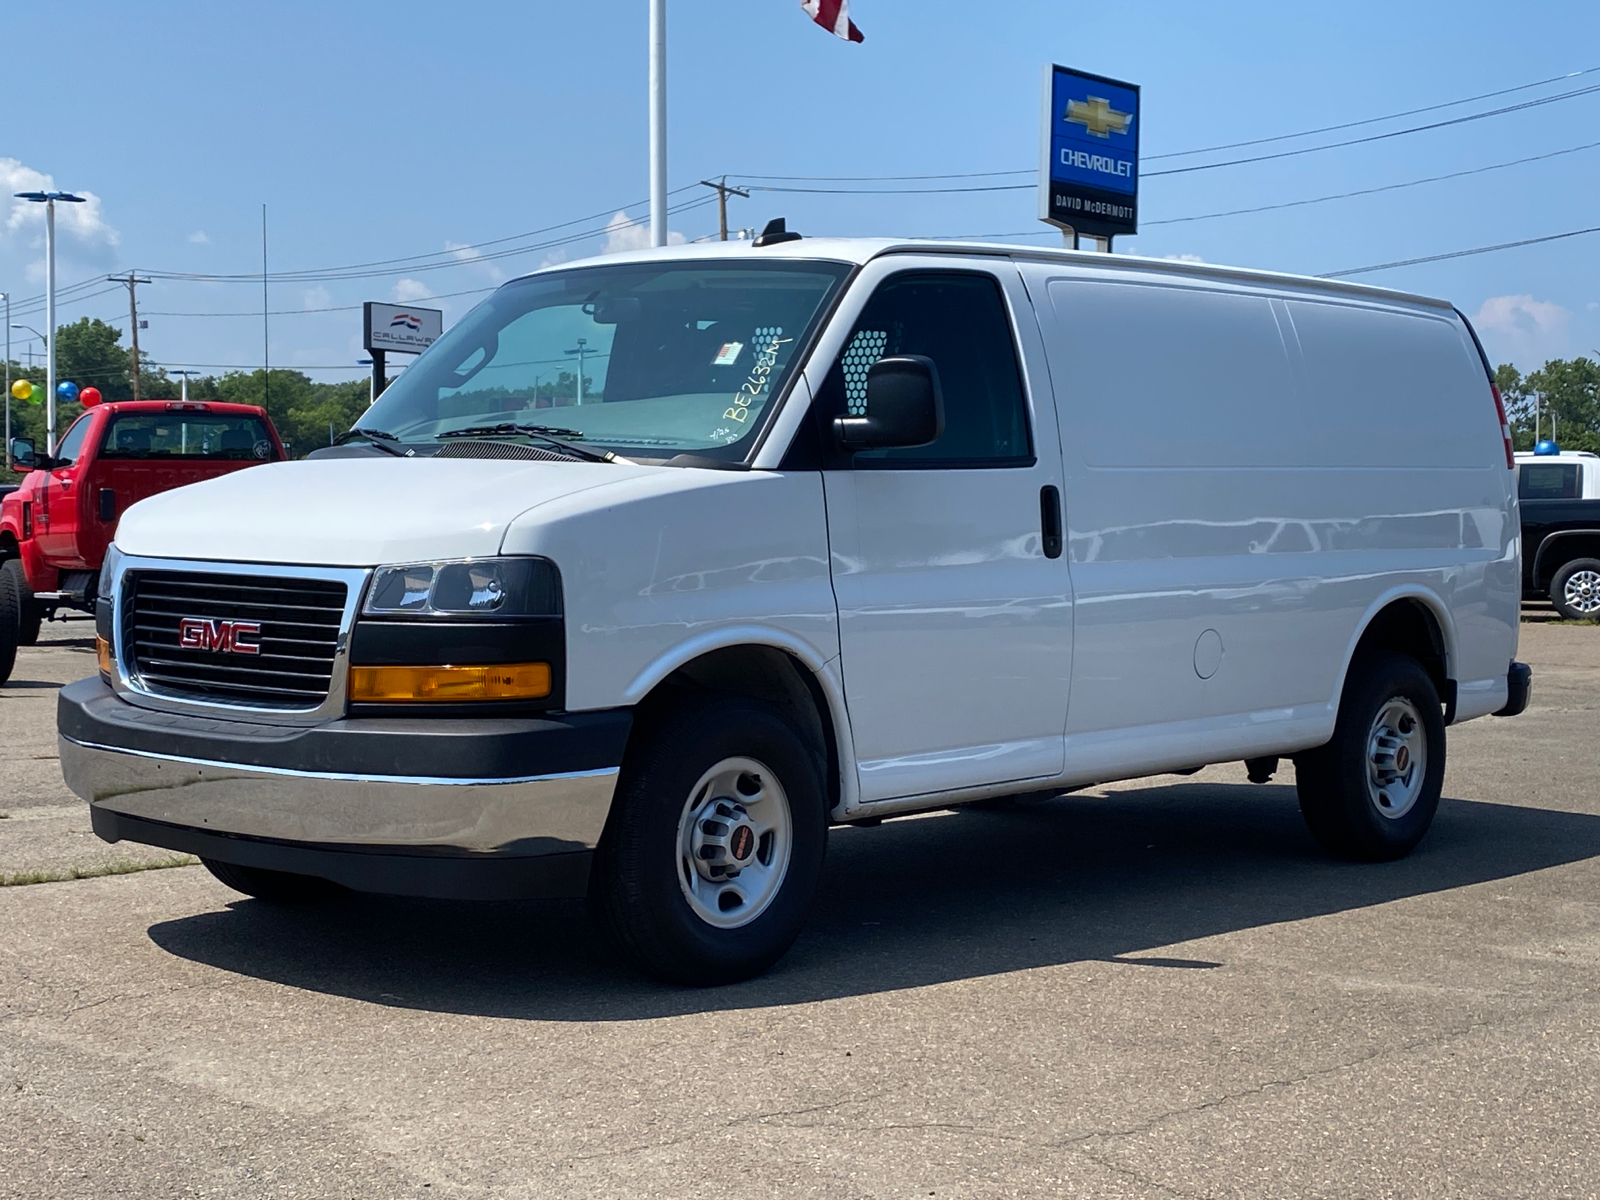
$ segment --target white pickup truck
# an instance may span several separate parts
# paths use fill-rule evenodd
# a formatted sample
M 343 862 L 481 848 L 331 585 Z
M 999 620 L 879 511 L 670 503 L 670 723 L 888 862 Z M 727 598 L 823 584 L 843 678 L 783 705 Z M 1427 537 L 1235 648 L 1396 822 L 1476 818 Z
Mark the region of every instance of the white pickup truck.
M 98 608 L 100 674 L 60 693 L 62 769 L 102 835 L 197 853 L 223 882 L 263 899 L 303 900 L 341 888 L 440 897 L 588 896 L 604 931 L 644 971 L 694 985 L 748 977 L 778 960 L 802 927 L 833 824 L 1245 759 L 1258 780 L 1290 755 L 1309 828 L 1332 853 L 1370 861 L 1403 856 L 1426 834 L 1441 792 L 1448 724 L 1526 706 L 1530 672 L 1515 660 L 1520 582 L 1517 495 L 1508 430 L 1473 331 L 1448 303 L 1363 286 L 1163 261 L 980 245 L 805 239 L 775 230 L 751 242 L 634 253 L 542 271 L 507 284 L 439 339 L 369 411 L 334 457 L 264 466 L 140 502 L 123 515 Z

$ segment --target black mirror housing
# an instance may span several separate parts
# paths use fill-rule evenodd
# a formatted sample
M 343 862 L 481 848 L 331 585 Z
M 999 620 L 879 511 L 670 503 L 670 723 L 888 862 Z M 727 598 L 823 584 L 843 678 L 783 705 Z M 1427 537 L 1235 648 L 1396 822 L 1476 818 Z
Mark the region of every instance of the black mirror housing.
M 39 464 L 35 443 L 32 438 L 20 437 L 14 437 L 11 442 L 9 448 L 9 457 L 15 468 L 28 470 L 35 469 Z
M 925 446 L 937 440 L 945 430 L 942 394 L 937 368 L 932 359 L 921 354 L 886 357 L 873 364 L 867 374 L 867 414 L 863 416 L 840 416 L 833 423 L 835 438 L 844 449 L 851 451 Z

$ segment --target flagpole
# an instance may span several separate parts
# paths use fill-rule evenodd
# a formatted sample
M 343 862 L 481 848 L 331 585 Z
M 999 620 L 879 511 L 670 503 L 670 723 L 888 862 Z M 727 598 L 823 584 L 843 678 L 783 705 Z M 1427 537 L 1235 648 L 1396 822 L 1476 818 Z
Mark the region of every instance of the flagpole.
M 666 108 L 666 53 L 665 0 L 649 0 L 649 75 L 650 230 L 652 246 L 661 247 L 667 245 Z

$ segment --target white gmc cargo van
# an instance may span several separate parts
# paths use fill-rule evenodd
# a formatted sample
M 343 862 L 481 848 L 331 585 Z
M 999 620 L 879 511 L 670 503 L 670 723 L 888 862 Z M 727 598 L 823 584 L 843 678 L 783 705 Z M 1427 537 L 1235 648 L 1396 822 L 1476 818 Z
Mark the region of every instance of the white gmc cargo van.
M 689 984 L 745 978 L 778 960 L 803 925 L 832 824 L 1245 759 L 1259 780 L 1290 755 L 1309 828 L 1332 853 L 1370 861 L 1404 855 L 1425 835 L 1441 793 L 1448 724 L 1526 706 L 1530 672 L 1515 661 L 1520 580 L 1517 498 L 1508 431 L 1473 332 L 1448 303 L 1355 285 L 1159 261 L 979 245 L 813 240 L 776 232 L 750 242 L 631 254 L 539 272 L 507 284 L 449 331 L 378 400 L 334 458 L 264 466 L 142 501 L 125 514 L 101 585 L 100 676 L 63 689 L 58 710 L 63 771 L 102 835 L 197 853 L 224 883 L 264 899 L 295 900 L 343 888 L 438 897 L 588 896 L 607 934 L 642 969 Z

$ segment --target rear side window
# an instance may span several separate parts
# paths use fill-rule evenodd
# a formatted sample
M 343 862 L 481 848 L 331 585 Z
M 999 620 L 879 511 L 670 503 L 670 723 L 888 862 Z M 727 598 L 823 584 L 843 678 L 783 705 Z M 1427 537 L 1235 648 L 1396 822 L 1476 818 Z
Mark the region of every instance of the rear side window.
M 1518 494 L 1521 499 L 1576 499 L 1580 497 L 1580 465 L 1576 463 L 1525 463 L 1519 464 Z
M 165 413 L 117 415 L 109 426 L 100 454 L 102 459 L 208 459 L 265 461 L 276 457 L 276 449 L 264 422 L 255 416 L 189 411 L 177 411 Z
M 853 458 L 856 468 L 1025 466 L 1033 462 L 1021 375 L 1004 301 L 996 280 L 982 273 L 916 273 L 895 276 L 881 285 L 868 302 L 829 378 L 829 412 L 862 415 L 867 413 L 867 371 L 881 357 L 922 354 L 934 360 L 939 376 L 945 410 L 946 430 L 936 442 L 923 447 L 858 452 Z

